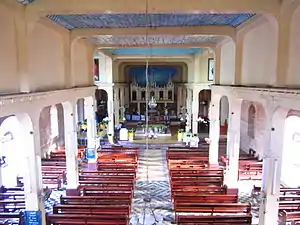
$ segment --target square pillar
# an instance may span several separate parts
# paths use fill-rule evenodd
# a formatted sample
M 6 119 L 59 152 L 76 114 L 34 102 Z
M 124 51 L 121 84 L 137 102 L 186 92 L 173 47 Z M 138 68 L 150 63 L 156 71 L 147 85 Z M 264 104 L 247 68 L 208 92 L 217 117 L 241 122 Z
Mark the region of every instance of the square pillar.
M 177 114 L 178 116 L 181 110 L 182 102 L 182 87 L 178 86 L 177 89 Z
M 122 87 L 120 89 L 120 107 L 124 107 L 125 103 L 124 99 L 125 95 L 124 97 L 125 93 L 125 89 L 126 88 Z
M 200 90 L 197 89 L 193 90 L 193 94 L 192 109 L 192 122 L 193 120 L 192 125 L 192 133 L 194 134 L 198 134 L 198 122 L 199 106 L 199 91 Z
M 119 97 L 118 99 L 119 88 L 115 88 L 114 91 L 114 126 L 118 126 L 119 124 Z
M 220 103 L 220 99 L 217 97 L 212 96 L 210 107 L 210 119 L 209 138 L 210 142 L 209 149 L 209 164 L 218 164 L 219 147 L 220 127 L 219 115 Z
M 192 123 L 191 125 L 192 121 L 192 91 L 189 89 L 187 89 L 187 94 L 186 105 L 187 117 L 186 128 L 186 132 L 190 131 L 191 129 Z
M 41 165 L 41 148 L 40 144 L 39 121 L 40 115 L 35 112 L 29 115 L 21 114 L 16 115 L 21 125 L 21 137 L 23 138 L 22 143 L 24 150 L 21 154 L 23 154 L 24 183 L 25 203 L 25 211 L 41 211 L 43 216 L 43 224 L 45 224 L 45 210 L 43 198 L 42 170 Z M 40 110 L 35 110 L 38 112 Z
M 229 160 L 228 165 L 226 169 L 225 184 L 230 188 L 237 188 L 238 182 L 239 157 L 240 149 L 240 136 L 241 106 L 242 100 L 240 99 L 230 99 L 229 102 L 229 123 L 227 135 L 227 151 L 228 155 L 227 156 Z
M 64 107 L 64 119 L 65 141 L 66 163 L 67 188 L 70 189 L 75 189 L 77 188 L 79 183 L 78 180 L 78 164 L 77 157 L 78 151 L 77 142 L 76 121 L 77 121 L 75 116 L 76 112 L 76 105 L 74 102 L 73 104 L 69 103 L 63 103 Z
M 105 89 L 107 93 L 108 99 L 107 104 L 108 118 L 109 120 L 108 125 L 108 129 L 107 133 L 110 134 L 114 135 L 114 108 L 113 91 L 113 87 L 110 87 Z
M 92 97 L 87 97 L 89 98 L 85 98 L 85 105 L 86 113 L 85 111 L 87 122 L 87 136 L 88 148 L 95 148 L 96 129 L 96 124 L 94 106 L 94 98 Z
M 283 149 L 284 133 L 285 119 L 287 114 L 287 110 L 283 110 L 279 109 L 274 115 L 272 121 L 272 125 L 267 127 L 267 130 L 270 134 L 269 138 L 266 138 L 266 151 L 264 152 L 263 165 L 263 176 L 261 193 L 262 197 L 262 201 L 260 205 L 259 216 L 259 225 L 277 224 L 278 218 L 279 203 L 278 201 L 280 193 L 281 174 L 282 158 Z

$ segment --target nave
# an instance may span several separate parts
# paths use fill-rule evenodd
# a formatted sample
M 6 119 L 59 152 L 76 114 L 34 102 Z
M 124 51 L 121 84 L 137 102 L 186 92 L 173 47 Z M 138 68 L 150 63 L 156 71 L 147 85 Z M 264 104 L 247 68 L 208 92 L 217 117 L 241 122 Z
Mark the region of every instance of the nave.
M 136 181 L 132 203 L 132 208 L 130 218 L 130 224 L 176 224 L 176 216 L 174 208 L 174 198 L 172 198 L 169 171 L 168 167 L 167 154 L 169 147 L 175 148 L 179 147 L 181 152 L 184 147 L 180 144 L 150 144 L 149 149 L 145 149 L 146 145 L 144 144 L 129 144 L 127 143 L 123 145 L 128 149 L 133 147 L 135 148 L 139 148 L 139 161 L 137 171 Z M 239 181 L 238 201 L 247 204 L 251 203 L 252 223 L 253 224 L 258 224 L 258 209 L 259 205 L 258 201 L 258 197 L 252 196 L 253 185 L 259 185 L 261 181 L 249 180 Z M 52 211 L 52 206 L 55 201 L 57 205 L 60 201 L 60 194 L 65 195 L 65 192 L 58 191 L 54 191 L 49 199 L 46 203 L 47 210 L 50 214 Z M 198 192 L 189 190 L 189 196 Z M 144 201 L 147 197 L 151 198 L 150 202 Z M 209 192 L 204 192 L 201 194 L 206 194 Z M 208 150 L 207 146 L 203 148 Z M 181 225 L 185 223 L 177 223 Z M 251 224 L 251 223 L 244 223 L 247 224 Z

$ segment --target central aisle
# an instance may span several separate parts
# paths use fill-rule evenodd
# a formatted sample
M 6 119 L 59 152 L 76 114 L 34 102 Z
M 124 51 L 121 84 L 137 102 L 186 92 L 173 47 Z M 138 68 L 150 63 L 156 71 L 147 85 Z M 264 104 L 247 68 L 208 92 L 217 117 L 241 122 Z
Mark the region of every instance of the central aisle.
M 172 207 L 168 170 L 166 160 L 166 149 L 168 148 L 161 145 L 150 145 L 148 150 L 145 149 L 146 145 L 140 145 L 139 164 L 138 168 L 136 186 L 132 207 L 132 213 L 131 224 L 136 225 L 140 224 L 144 225 L 161 224 L 172 224 L 171 221 L 174 221 L 174 215 Z M 150 196 L 151 202 L 144 201 Z

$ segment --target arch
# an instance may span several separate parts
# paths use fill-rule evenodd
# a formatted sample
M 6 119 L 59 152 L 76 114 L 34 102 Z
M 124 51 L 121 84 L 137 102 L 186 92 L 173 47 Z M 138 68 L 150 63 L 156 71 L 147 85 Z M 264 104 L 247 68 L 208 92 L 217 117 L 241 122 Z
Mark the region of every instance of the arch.
M 52 151 L 62 146 L 64 146 L 64 122 L 63 107 L 61 103 L 58 104 L 44 107 L 40 114 L 39 122 L 40 140 L 40 144 L 41 148 L 42 156 L 46 158 L 50 153 Z
M 251 104 L 248 110 L 248 127 L 247 132 L 249 137 L 253 139 L 255 138 L 255 124 L 256 110 L 254 105 L 252 104 Z
M 38 22 L 33 29 L 29 34 L 29 45 L 28 49 L 29 61 L 28 63 L 30 76 L 30 87 L 32 91 L 41 91 L 53 89 L 59 89 L 65 87 L 65 77 L 64 58 L 65 60 L 64 51 L 64 43 L 62 38 L 60 34 L 44 25 Z
M 198 95 L 199 103 L 199 113 L 200 117 L 208 117 L 208 113 L 209 107 L 211 100 L 211 90 L 209 89 L 203 89 L 205 90 L 201 90 Z
M 264 153 L 265 149 L 265 144 L 267 124 L 267 113 L 263 104 L 258 102 L 251 102 L 247 100 L 243 100 L 241 106 L 241 112 L 240 141 L 240 149 L 247 153 L 252 149 L 257 156 L 262 157 Z
M 281 180 L 284 185 L 292 187 L 296 187 L 300 186 L 300 179 L 293 174 L 298 174 L 300 171 L 300 166 L 299 161 L 300 153 L 299 148 L 300 150 L 300 111 L 290 110 L 287 115 L 285 120 L 284 133 L 284 140 L 282 158 L 282 167 Z
M 17 58 L 17 54 L 16 37 L 14 20 L 12 12 L 2 4 L 0 4 L 0 27 L 1 31 L 0 40 L 0 80 L 1 78 L 0 86 L 1 94 L 15 93 L 19 92 L 19 83 L 17 69 L 18 67 L 17 62 L 18 62 Z
M 222 96 L 220 99 L 220 104 L 219 108 L 220 112 L 220 124 L 221 126 L 226 124 L 228 123 L 229 111 L 229 101 L 227 96 Z
M 97 118 L 97 122 L 99 122 L 101 121 L 107 116 L 108 112 L 108 94 L 106 90 L 101 89 L 97 89 L 95 93 L 95 97 L 97 104 L 97 113 L 96 111 Z
M 33 134 L 33 129 L 32 122 L 30 118 L 27 114 L 23 113 L 6 117 L 2 122 L 0 126 L 0 151 L 1 159 L 4 155 L 5 159 L 0 163 L 5 163 L 1 165 L 1 179 L 0 184 L 6 186 L 15 186 L 18 184 L 17 177 L 24 177 L 24 182 L 28 183 L 28 179 L 30 179 L 30 168 L 27 166 L 32 164 L 29 159 L 30 153 L 35 151 L 34 147 Z M 3 136 L 10 133 L 12 135 L 12 139 L 3 140 Z

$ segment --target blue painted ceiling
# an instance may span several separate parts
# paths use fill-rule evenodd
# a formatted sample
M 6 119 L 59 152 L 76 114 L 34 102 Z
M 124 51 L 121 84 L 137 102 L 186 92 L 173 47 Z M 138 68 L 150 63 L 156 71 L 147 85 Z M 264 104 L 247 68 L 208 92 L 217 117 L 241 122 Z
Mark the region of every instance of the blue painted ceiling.
M 186 26 L 200 26 L 215 25 L 222 26 L 229 25 L 227 26 L 237 27 L 248 20 L 254 17 L 256 14 L 248 13 L 243 13 L 241 14 L 98 14 L 54 15 L 48 15 L 48 19 L 49 18 L 60 25 L 70 30 L 77 28 L 123 28 L 146 27 L 163 27 Z
M 103 49 L 101 50 L 105 52 L 114 55 L 186 55 L 195 54 L 200 52 L 204 49 L 200 48 L 106 48 L 108 49 Z
M 164 85 L 168 83 L 169 79 L 176 75 L 178 72 L 178 68 L 174 66 L 152 66 L 150 65 L 148 69 L 148 81 L 149 83 L 156 82 L 158 86 L 159 85 Z M 130 66 L 127 71 L 128 71 L 128 75 L 131 77 L 132 81 L 135 79 L 138 84 L 145 85 L 146 83 L 146 75 L 145 77 L 146 71 L 146 67 L 144 66 Z

